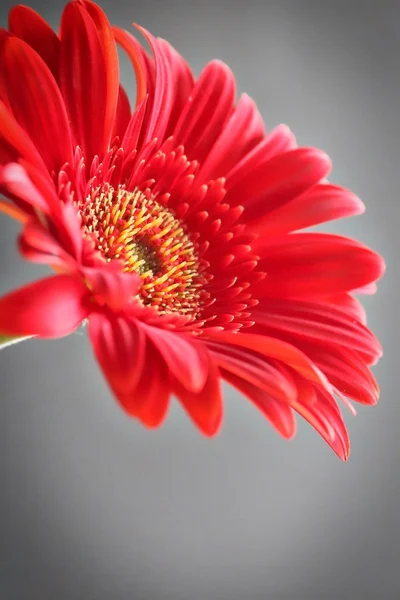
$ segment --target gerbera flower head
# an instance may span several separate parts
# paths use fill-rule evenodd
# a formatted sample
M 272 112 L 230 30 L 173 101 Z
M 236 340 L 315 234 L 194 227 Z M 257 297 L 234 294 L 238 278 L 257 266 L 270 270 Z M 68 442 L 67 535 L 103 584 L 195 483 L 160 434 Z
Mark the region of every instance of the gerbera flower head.
M 251 400 L 286 439 L 294 436 L 296 412 L 306 419 L 344 460 L 348 457 L 349 442 L 338 402 L 352 400 L 368 404 L 376 403 L 379 389 L 369 368 L 381 355 L 380 345 L 366 325 L 365 314 L 353 292 L 371 292 L 383 271 L 383 259 L 362 244 L 342 236 L 307 232 L 310 226 L 363 212 L 363 204 L 352 192 L 327 182 L 332 163 L 322 150 L 298 147 L 290 128 L 281 125 L 267 133 L 255 104 L 245 93 L 236 101 L 235 79 L 229 68 L 219 60 L 208 63 L 196 80 L 186 62 L 170 44 L 139 27 L 149 51 L 131 33 L 111 26 L 104 12 L 90 0 L 75 0 L 65 6 L 58 36 L 35 11 L 20 5 L 10 10 L 8 30 L 0 31 L 0 174 L 1 210 L 23 223 L 17 246 L 25 259 L 50 265 L 56 273 L 0 298 L 0 331 L 3 336 L 35 336 L 48 339 L 68 335 L 86 321 L 94 352 L 114 395 L 127 412 L 151 428 L 163 422 L 172 396 L 176 396 L 200 430 L 211 436 L 218 431 L 222 416 L 221 380 L 227 381 Z M 133 107 L 119 79 L 117 45 L 131 59 L 137 92 Z

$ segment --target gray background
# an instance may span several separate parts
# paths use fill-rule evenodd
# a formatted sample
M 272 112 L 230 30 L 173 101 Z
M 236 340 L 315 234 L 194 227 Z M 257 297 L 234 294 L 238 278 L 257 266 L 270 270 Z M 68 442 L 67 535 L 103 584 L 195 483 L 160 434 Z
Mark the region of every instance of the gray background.
M 377 296 L 365 299 L 370 323 L 385 347 L 385 356 L 375 371 L 382 387 L 381 403 L 375 408 L 359 408 L 358 418 L 347 417 L 353 446 L 350 462 L 343 465 L 310 428 L 301 422 L 296 440 L 288 443 L 281 440 L 251 405 L 234 392 L 227 390 L 225 426 L 218 438 L 210 442 L 198 435 L 179 407 L 174 405 L 166 425 L 158 432 L 148 432 L 122 415 L 99 373 L 85 335 L 75 335 L 60 341 L 26 343 L 0 353 L 1 408 L 1 517 L 0 598 L 6 600 L 243 600 L 394 599 L 400 596 L 399 554 L 400 445 L 399 441 L 398 354 L 399 211 L 398 188 L 400 121 L 399 35 L 400 3 L 395 1 L 223 1 L 102 1 L 113 21 L 128 28 L 133 19 L 173 43 L 198 71 L 205 62 L 217 56 L 229 63 L 237 75 L 239 91 L 246 91 L 256 99 L 269 128 L 284 121 L 297 133 L 299 144 L 323 147 L 334 159 L 333 181 L 356 191 L 369 208 L 364 216 L 332 225 L 331 230 L 355 236 L 384 254 L 388 269 Z M 4 216 L 0 217 L 1 293 L 42 274 L 44 270 L 20 262 L 13 245 L 18 228 Z M 63 3 L 35 0 L 30 3 L 56 26 Z M 1 2 L 1 22 L 12 2 Z

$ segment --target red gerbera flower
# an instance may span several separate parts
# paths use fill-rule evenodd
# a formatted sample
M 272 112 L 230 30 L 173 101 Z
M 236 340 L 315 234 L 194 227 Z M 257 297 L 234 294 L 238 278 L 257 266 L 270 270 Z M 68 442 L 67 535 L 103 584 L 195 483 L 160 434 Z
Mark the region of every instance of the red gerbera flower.
M 352 292 L 369 292 L 383 272 L 383 259 L 360 243 L 340 236 L 300 231 L 312 225 L 363 212 L 363 204 L 352 192 L 326 182 L 332 164 L 324 152 L 311 148 L 297 148 L 294 136 L 285 125 L 266 133 L 255 103 L 245 94 L 235 103 L 235 80 L 228 66 L 216 60 L 207 64 L 197 81 L 183 58 L 166 42 L 139 28 L 151 48 L 152 57 L 129 32 L 111 27 L 103 11 L 89 0 L 69 2 L 63 12 L 59 36 L 31 9 L 18 5 L 10 12 L 9 29 L 0 31 L 0 192 L 11 201 L 1 201 L 2 210 L 24 223 L 18 246 L 25 259 L 50 265 L 57 274 L 12 292 L 0 300 L 0 330 L 3 335 L 54 338 L 70 334 L 86 319 L 95 355 L 115 395 L 126 411 L 151 428 L 159 425 L 165 417 L 171 395 L 177 397 L 200 430 L 209 436 L 217 433 L 222 417 L 221 379 L 226 380 L 249 398 L 284 437 L 291 438 L 295 431 L 294 413 L 300 413 L 323 437 L 343 460 L 348 457 L 349 441 L 336 399 L 375 404 L 379 389 L 369 367 L 382 355 L 379 343 L 366 326 L 364 311 Z M 133 111 L 119 78 L 116 42 L 129 56 L 137 78 L 137 97 Z

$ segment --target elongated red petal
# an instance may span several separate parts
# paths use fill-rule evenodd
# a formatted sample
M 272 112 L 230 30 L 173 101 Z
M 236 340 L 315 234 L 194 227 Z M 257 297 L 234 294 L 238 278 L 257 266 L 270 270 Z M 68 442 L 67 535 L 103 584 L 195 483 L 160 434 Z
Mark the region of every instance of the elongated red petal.
M 236 376 L 252 385 L 256 386 L 268 394 L 284 402 L 289 402 L 296 398 L 296 389 L 290 379 L 281 374 L 265 357 L 257 354 L 246 349 L 209 342 L 208 346 L 211 351 L 214 359 L 219 368 Z
M 131 62 L 135 72 L 136 80 L 136 104 L 135 109 L 145 99 L 146 95 L 150 90 L 151 86 L 149 81 L 150 75 L 147 70 L 146 66 L 146 62 L 144 58 L 144 52 L 138 41 L 129 33 L 124 30 L 114 26 L 113 31 L 114 37 L 116 41 L 127 54 Z
M 53 76 L 44 62 L 34 50 L 26 43 L 18 38 L 11 36 L 3 44 L 1 54 L 2 66 L 1 72 L 7 87 L 8 102 L 16 119 L 28 134 L 40 153 L 49 171 L 57 172 L 63 164 L 72 160 L 72 144 L 68 118 L 62 97 Z
M 131 111 L 129 99 L 125 90 L 121 84 L 119 87 L 118 103 L 117 106 L 112 138 L 118 137 L 121 142 L 126 131 L 128 125 L 131 118 Z
M 201 183 L 226 175 L 242 157 L 248 153 L 263 139 L 264 133 L 264 125 L 260 114 L 253 100 L 243 93 L 238 103 L 228 122 L 207 155 L 200 169 L 196 180 Z
M 97 8 L 88 10 L 87 3 L 71 2 L 64 8 L 60 29 L 61 43 L 60 85 L 74 130 L 77 142 L 83 149 L 89 165 L 95 155 L 103 156 L 107 149 L 112 133 L 118 94 L 118 62 L 110 26 L 104 14 Z
M 267 331 L 276 333 L 278 337 L 286 332 L 297 338 L 324 343 L 327 339 L 330 344 L 336 344 L 380 357 L 382 352 L 379 342 L 368 328 L 360 322 L 356 321 L 346 310 L 320 302 L 313 302 L 298 300 L 271 299 L 264 301 L 254 309 L 253 314 L 258 328 L 261 324 Z
M 358 215 L 364 212 L 365 206 L 357 196 L 345 188 L 329 184 L 319 184 L 296 198 L 291 200 L 263 218 L 255 225 L 258 231 L 264 235 L 271 234 L 279 234 L 314 226 L 331 220 Z
M 195 85 L 178 122 L 173 135 L 177 145 L 182 144 L 189 159 L 203 160 L 211 149 L 229 118 L 234 108 L 235 87 L 235 80 L 230 70 L 224 63 L 215 60 L 209 63 L 204 69 Z
M 88 290 L 80 279 L 64 275 L 59 275 L 32 283 L 0 298 L 0 333 L 15 336 L 37 336 L 43 338 L 55 338 L 64 336 L 73 332 L 89 314 Z
M 331 166 L 330 161 L 326 154 L 318 150 L 309 148 L 299 148 L 276 156 L 260 164 L 253 170 L 249 170 L 240 181 L 235 181 L 228 177 L 226 185 L 227 189 L 226 201 L 235 205 L 240 204 L 245 207 L 244 217 L 247 222 L 256 221 L 254 227 L 259 228 L 270 211 L 275 210 L 309 189 L 319 182 L 329 173 Z
M 143 369 L 137 385 L 131 395 L 123 398 L 126 410 L 131 414 L 140 420 L 143 425 L 150 428 L 155 428 L 160 426 L 164 420 L 168 410 L 171 392 L 170 375 L 166 364 L 157 350 L 153 345 L 151 341 L 147 340 L 145 358 L 144 357 L 145 365 L 151 365 L 151 377 L 148 376 L 148 371 Z
M 112 28 L 103 10 L 94 2 L 90 0 L 82 0 L 85 8 L 92 18 L 97 30 L 102 50 L 104 60 L 106 76 L 106 98 L 102 100 L 105 105 L 104 140 L 104 148 L 107 148 L 112 140 L 114 125 L 120 90 L 119 77 L 119 66 L 118 55 L 113 33 Z
M 44 61 L 57 81 L 59 74 L 60 46 L 60 41 L 57 35 L 50 26 L 39 14 L 29 7 L 21 5 L 17 5 L 12 8 L 9 14 L 9 31 L 30 45 Z
M 144 366 L 145 348 L 146 342 L 143 330 L 136 322 L 110 313 L 95 313 L 90 316 L 89 323 L 89 334 L 96 357 L 110 386 L 118 398 L 129 397 L 132 393 L 141 377 Z
M 278 298 L 293 297 L 301 297 L 316 298 L 353 290 L 358 287 L 379 279 L 382 275 L 385 267 L 381 257 L 368 248 L 353 240 L 339 236 L 316 233 L 301 233 L 273 238 L 264 237 L 257 240 L 254 250 L 266 257 L 259 261 L 259 267 L 267 273 L 265 280 L 261 283 L 258 291 L 261 296 Z
M 254 171 L 259 165 L 263 164 L 276 155 L 285 153 L 296 148 L 296 140 L 294 135 L 290 129 L 285 125 L 280 125 L 268 133 L 266 137 L 241 159 L 227 174 L 227 178 L 231 186 L 243 179 L 249 171 Z

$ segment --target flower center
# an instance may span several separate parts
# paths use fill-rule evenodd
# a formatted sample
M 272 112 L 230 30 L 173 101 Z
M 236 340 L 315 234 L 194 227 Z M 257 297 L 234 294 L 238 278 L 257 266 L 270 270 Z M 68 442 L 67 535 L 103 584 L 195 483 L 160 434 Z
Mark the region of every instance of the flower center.
M 108 184 L 91 191 L 90 196 L 79 206 L 84 232 L 93 238 L 97 248 L 107 261 L 118 259 L 124 262 L 124 271 L 138 273 L 144 281 L 139 295 L 142 302 L 155 308 L 161 313 L 179 313 L 197 316 L 201 307 L 202 287 L 206 280 L 202 273 L 204 269 L 197 255 L 196 248 L 181 223 L 171 211 L 161 205 L 154 199 L 139 191 L 129 192 L 122 186 L 114 188 Z

